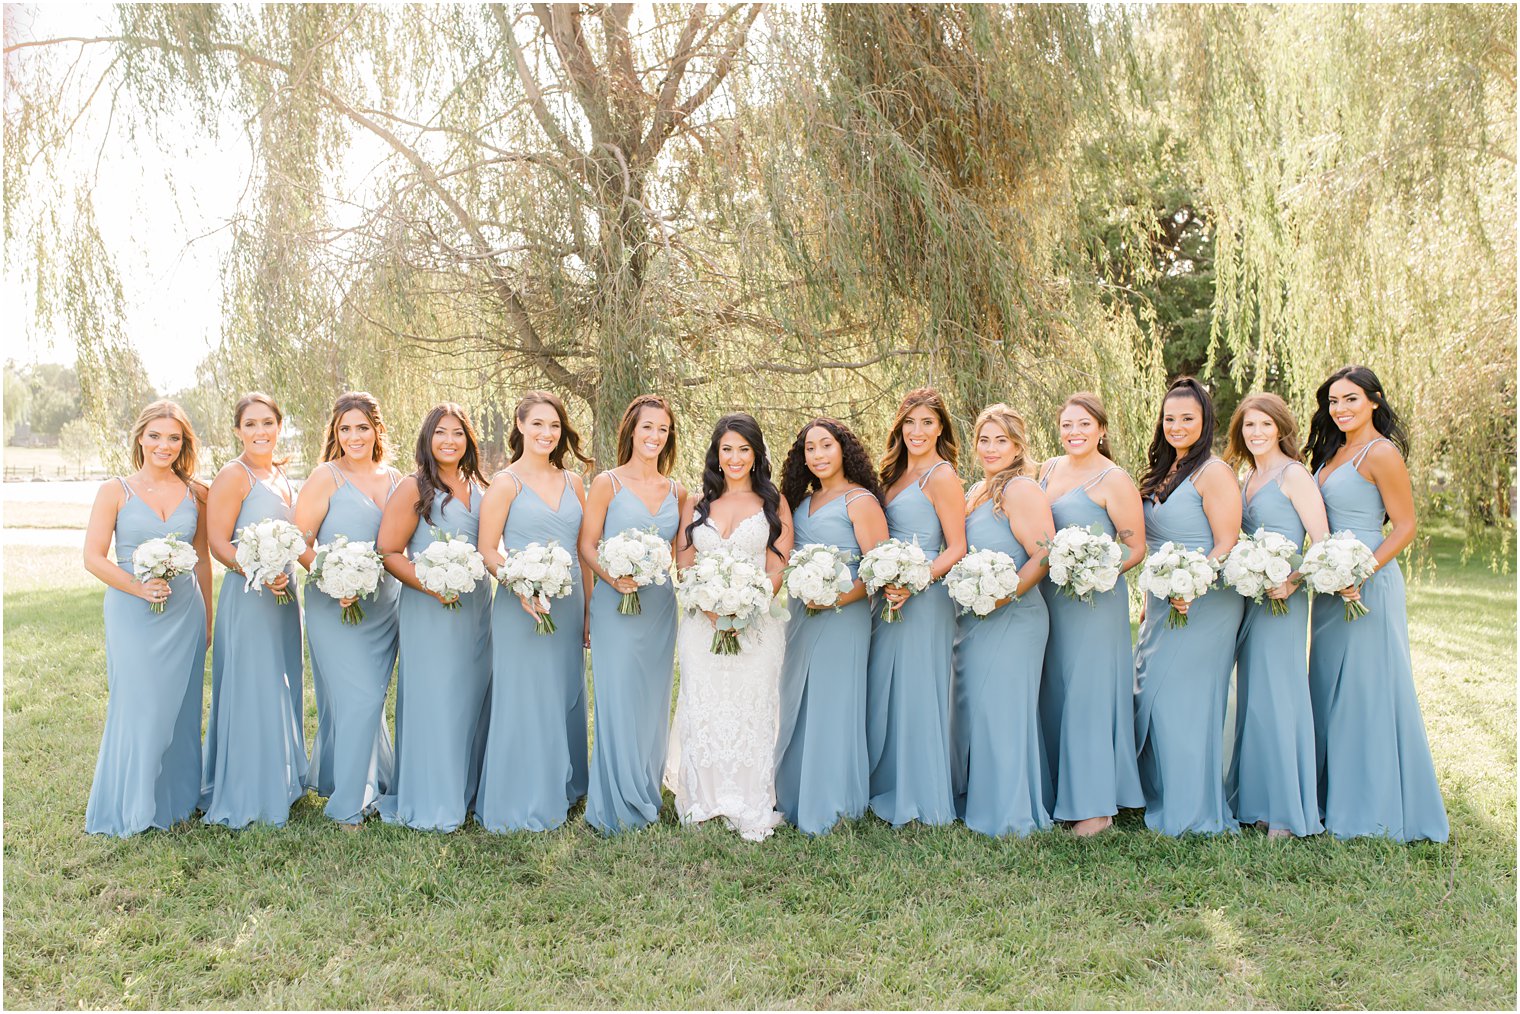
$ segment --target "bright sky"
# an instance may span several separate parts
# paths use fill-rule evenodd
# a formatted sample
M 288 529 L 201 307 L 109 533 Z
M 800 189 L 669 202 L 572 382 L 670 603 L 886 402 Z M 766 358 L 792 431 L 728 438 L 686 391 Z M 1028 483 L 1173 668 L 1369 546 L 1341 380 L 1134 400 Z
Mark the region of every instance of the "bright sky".
M 108 128 L 109 96 L 103 93 L 79 122 L 68 165 L 71 173 L 96 180 L 95 206 L 105 242 L 116 258 L 125 291 L 128 331 L 155 386 L 164 394 L 193 383 L 195 366 L 220 338 L 220 264 L 231 246 L 226 224 L 243 192 L 252 159 L 235 123 L 220 148 L 205 141 L 187 116 L 182 126 L 169 125 L 165 136 L 178 139 L 177 150 L 165 150 L 147 133 L 129 141 L 118 123 Z M 75 343 L 68 333 L 40 333 L 32 322 L 35 302 L 28 287 L 12 268 L 12 257 L 7 256 L 4 284 L 4 356 L 9 359 L 73 363 Z M 62 36 L 113 34 L 114 26 L 109 4 L 58 4 L 38 5 L 5 4 L 6 42 Z M 78 79 L 91 86 L 110 61 L 109 46 L 86 47 Z M 81 47 L 61 46 L 53 51 L 55 58 L 73 59 Z M 177 191 L 165 179 L 172 168 Z

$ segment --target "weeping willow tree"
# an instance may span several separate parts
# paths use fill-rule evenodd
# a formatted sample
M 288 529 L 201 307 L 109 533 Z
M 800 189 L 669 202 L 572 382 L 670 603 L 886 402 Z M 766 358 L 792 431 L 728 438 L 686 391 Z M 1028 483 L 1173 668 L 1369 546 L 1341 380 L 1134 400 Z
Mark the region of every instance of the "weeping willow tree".
M 1218 242 L 1210 362 L 1227 366 L 1240 386 L 1279 390 L 1307 414 L 1313 390 L 1330 370 L 1351 361 L 1374 367 L 1413 435 L 1412 474 L 1426 502 L 1445 500 L 1476 523 L 1509 516 L 1515 452 L 1515 31 L 1513 6 L 1435 5 L 1429 6 L 1170 7 L 1155 11 L 1146 23 L 1148 57 L 1171 95 L 1176 121 L 1196 124 L 1187 156 L 1205 194 Z
M 802 13 L 784 49 L 798 59 L 789 103 L 775 105 L 765 125 L 777 136 L 770 146 L 786 169 L 769 195 L 782 254 L 805 277 L 808 310 L 819 317 L 862 322 L 886 360 L 892 389 L 930 382 L 944 388 L 962 425 L 991 401 L 1010 401 L 1050 436 L 1054 431 L 1054 405 L 1074 388 L 1100 389 L 1117 411 L 1115 435 L 1132 455 L 1141 434 L 1129 409 L 1159 378 L 1159 359 L 1145 319 L 1116 310 L 1101 297 L 1101 277 L 1080 238 L 1084 228 L 1073 197 L 1082 155 L 1082 130 L 1109 106 L 1099 39 L 1107 29 L 1080 6 L 832 5 Z
M 113 103 L 111 144 L 171 144 L 186 124 L 254 154 L 224 273 L 225 337 L 202 371 L 208 406 L 247 386 L 279 393 L 311 454 L 333 394 L 350 385 L 374 390 L 403 434 L 442 396 L 471 405 L 489 447 L 502 445 L 514 394 L 529 384 L 560 390 L 606 460 L 618 411 L 640 389 L 675 397 L 693 460 L 692 420 L 746 407 L 783 432 L 824 410 L 877 437 L 905 386 L 940 385 L 963 423 L 992 399 L 1024 409 L 1053 451 L 1053 404 L 1074 388 L 1097 388 L 1108 401 L 1123 462 L 1135 466 L 1149 434 L 1167 361 L 1199 367 L 1218 390 L 1278 389 L 1303 410 L 1321 376 L 1347 359 L 1372 364 L 1412 418 L 1416 489 L 1476 522 L 1507 514 L 1515 434 L 1514 9 L 1502 7 L 1172 7 L 1118 10 L 1046 5 L 717 6 L 529 5 L 443 7 L 147 5 L 116 8 L 114 29 L 76 40 L 7 39 L 6 264 L 26 276 L 41 318 L 57 318 L 79 341 L 82 371 L 104 392 L 126 368 L 122 279 L 98 227 L 72 133 L 84 104 Z M 1176 281 L 1206 258 L 1211 275 Z

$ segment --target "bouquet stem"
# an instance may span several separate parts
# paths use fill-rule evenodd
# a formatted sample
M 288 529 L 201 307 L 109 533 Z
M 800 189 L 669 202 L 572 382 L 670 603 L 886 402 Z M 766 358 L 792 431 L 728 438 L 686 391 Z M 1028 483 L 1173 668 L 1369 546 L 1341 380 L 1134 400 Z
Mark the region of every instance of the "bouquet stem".
M 1179 612 L 1173 607 L 1169 607 L 1168 615 L 1166 621 L 1168 629 L 1178 629 L 1186 626 L 1188 622 L 1188 615 Z
M 729 629 L 720 629 L 715 631 L 710 650 L 712 654 L 723 656 L 739 655 L 740 649 L 737 630 Z
M 287 591 L 285 592 L 278 592 L 274 593 L 274 599 L 277 605 L 287 605 L 294 601 L 294 595 Z
M 343 608 L 342 615 L 342 622 L 351 625 L 356 625 L 362 622 L 364 618 L 364 613 L 361 606 L 357 600 L 349 605 Z
M 638 592 L 634 591 L 622 595 L 617 611 L 620 615 L 641 615 L 641 606 Z
M 1359 601 L 1345 601 L 1345 619 L 1349 622 L 1357 619 L 1368 614 L 1371 611 Z
M 460 607 L 460 601 L 456 598 L 442 603 L 443 608 L 449 610 L 458 610 Z
M 883 609 L 882 617 L 883 623 L 892 623 L 901 621 L 901 604 L 895 605 L 888 600 Z
M 1278 616 L 1287 615 L 1290 611 L 1290 606 L 1287 600 L 1268 598 L 1268 603 L 1271 616 Z
M 556 629 L 552 616 L 547 612 L 541 612 L 535 624 L 535 633 L 539 635 L 546 635 L 553 634 Z
M 165 607 L 165 603 L 161 601 L 155 601 L 149 603 L 150 612 L 157 614 L 163 614 Z

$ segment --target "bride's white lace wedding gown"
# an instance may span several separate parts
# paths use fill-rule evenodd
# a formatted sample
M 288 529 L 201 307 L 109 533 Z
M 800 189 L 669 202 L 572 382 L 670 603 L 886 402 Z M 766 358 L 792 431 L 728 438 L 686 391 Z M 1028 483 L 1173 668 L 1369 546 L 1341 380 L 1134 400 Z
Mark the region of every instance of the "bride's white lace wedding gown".
M 680 684 L 664 779 L 674 793 L 677 812 L 683 823 L 697 823 L 720 816 L 746 839 L 757 841 L 767 838 L 784 817 L 776 810 L 774 766 L 779 720 L 779 684 L 786 640 L 784 623 L 766 614 L 740 632 L 740 653 L 728 656 L 715 655 L 710 651 L 714 628 L 704 614 L 682 610 L 677 635 Z M 709 518 L 693 532 L 693 544 L 699 552 L 725 544 L 751 554 L 762 565 L 769 529 L 762 511 L 742 520 L 727 539 L 722 539 Z

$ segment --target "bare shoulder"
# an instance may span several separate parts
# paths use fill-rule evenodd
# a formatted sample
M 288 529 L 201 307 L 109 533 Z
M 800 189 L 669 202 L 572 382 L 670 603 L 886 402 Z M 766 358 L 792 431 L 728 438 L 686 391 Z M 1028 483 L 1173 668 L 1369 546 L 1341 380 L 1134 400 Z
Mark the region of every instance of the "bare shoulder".
M 1285 466 L 1280 481 L 1283 491 L 1291 497 L 1302 493 L 1320 496 L 1318 485 L 1306 467 L 1300 462 L 1294 461 Z
M 1045 494 L 1036 482 L 1014 479 L 1006 483 L 1002 492 L 1001 501 L 1005 514 L 1011 514 L 1020 509 L 1027 509 L 1036 505 L 1043 507 L 1047 506 Z
M 1364 460 L 1375 469 L 1406 469 L 1404 458 L 1392 440 L 1382 439 L 1371 445 Z
M 949 468 L 935 468 L 925 484 L 925 491 L 940 495 L 959 497 L 963 496 L 964 490 L 962 481 L 953 466 Z
M 579 473 L 574 471 L 567 471 L 572 488 L 583 500 L 587 492 L 587 486 L 583 476 Z
M 415 475 L 408 474 L 402 477 L 397 485 L 396 493 L 406 493 L 415 496 L 418 489 L 418 483 Z
M 1201 491 L 1217 494 L 1223 494 L 1233 491 L 1238 495 L 1239 491 L 1238 477 L 1232 468 L 1221 458 L 1213 457 L 1203 463 L 1194 474 L 1194 481 Z
M 318 465 L 301 484 L 301 492 L 304 493 L 309 489 L 316 493 L 331 494 L 336 488 L 336 480 L 330 468 Z
M 101 483 L 97 490 L 95 501 L 95 505 L 106 505 L 118 509 L 126 500 L 126 492 L 123 487 L 122 480 L 115 478 L 110 478 Z

